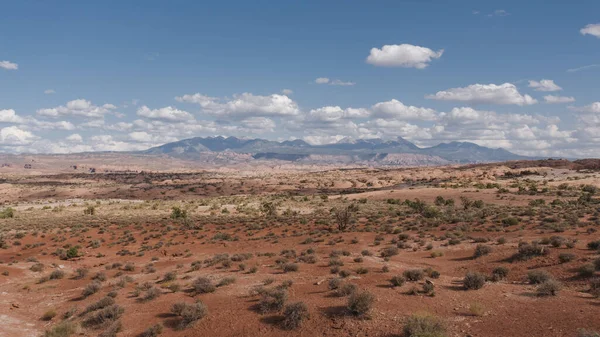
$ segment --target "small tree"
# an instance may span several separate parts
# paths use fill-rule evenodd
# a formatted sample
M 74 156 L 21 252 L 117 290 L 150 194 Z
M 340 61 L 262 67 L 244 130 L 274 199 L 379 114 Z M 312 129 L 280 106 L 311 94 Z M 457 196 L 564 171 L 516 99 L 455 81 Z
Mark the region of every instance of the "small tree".
M 272 202 L 264 202 L 261 206 L 261 210 L 265 216 L 269 217 L 273 217 L 277 215 L 277 209 L 276 205 Z
M 338 230 L 343 231 L 345 231 L 348 227 L 351 221 L 352 215 L 352 210 L 350 206 L 347 206 L 349 207 L 335 209 L 334 212 L 335 219 L 338 225 Z

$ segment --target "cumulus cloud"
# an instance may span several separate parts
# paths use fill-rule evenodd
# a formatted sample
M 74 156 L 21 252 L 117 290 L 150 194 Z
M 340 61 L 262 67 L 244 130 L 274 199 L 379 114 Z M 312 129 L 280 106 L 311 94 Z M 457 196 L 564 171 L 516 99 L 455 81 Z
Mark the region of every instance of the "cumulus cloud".
M 356 84 L 355 82 L 347 81 L 343 81 L 338 79 L 334 79 L 332 80 L 328 78 L 322 77 L 315 79 L 315 83 L 320 84 L 327 84 L 337 86 L 352 86 Z
M 31 143 L 39 138 L 30 132 L 22 129 L 16 126 L 11 126 L 0 129 L 0 144 L 5 145 L 26 145 Z
M 590 104 L 585 106 L 579 107 L 569 107 L 570 110 L 575 111 L 589 113 L 600 113 L 600 102 L 594 102 Z
M 151 119 L 156 119 L 168 121 L 182 121 L 193 120 L 194 118 L 191 113 L 181 110 L 179 110 L 173 107 L 169 106 L 158 109 L 151 109 L 146 106 L 141 106 L 137 111 L 137 115 L 143 117 Z
M 24 123 L 25 119 L 21 117 L 16 114 L 15 110 L 11 109 L 6 109 L 4 110 L 0 110 L 0 123 L 15 123 L 17 124 Z
M 556 85 L 553 80 L 542 79 L 542 80 L 538 82 L 539 81 L 530 80 L 529 83 L 529 87 L 534 88 L 534 90 L 539 91 L 548 92 L 559 91 L 563 89 L 560 86 Z
M 18 64 L 7 61 L 0 61 L 0 68 L 7 70 L 18 70 Z
M 409 106 L 404 105 L 403 103 L 395 99 L 389 100 L 391 101 L 377 103 L 371 107 L 373 117 L 392 118 L 402 120 L 420 120 L 431 121 L 436 119 L 437 117 L 435 110 L 421 107 Z
M 89 101 L 84 99 L 78 99 L 67 102 L 66 105 L 53 108 L 41 109 L 37 110 L 37 115 L 55 118 L 62 116 L 76 116 L 88 118 L 101 118 L 108 114 L 115 113 L 116 106 L 112 104 L 105 104 L 101 106 L 96 106 Z
M 432 60 L 440 58 L 445 50 L 442 49 L 435 51 L 429 48 L 407 44 L 402 44 L 398 45 L 384 45 L 381 49 L 377 48 L 372 48 L 369 55 L 366 60 L 367 63 L 377 66 L 392 67 L 399 67 L 423 69 L 427 67 Z
M 589 24 L 580 30 L 580 33 L 583 35 L 590 35 L 600 38 L 600 23 L 596 24 Z
M 3 110 L 0 110 L 0 123 L 6 123 L 19 124 L 25 126 L 27 128 L 44 129 L 67 130 L 72 130 L 76 127 L 71 122 L 65 121 L 52 122 L 39 120 L 31 116 L 27 116 L 23 117 L 18 115 L 13 109 L 7 109 Z
M 221 118 L 227 117 L 235 119 L 243 119 L 251 117 L 262 117 L 291 116 L 298 115 L 300 110 L 296 102 L 285 95 L 273 94 L 267 96 L 257 95 L 246 93 L 235 95 L 231 98 L 226 98 L 222 99 L 208 96 L 198 93 L 191 95 L 184 95 L 176 98 L 177 101 L 199 104 L 202 108 L 202 112 Z
M 77 134 L 71 134 L 65 138 L 68 142 L 75 143 L 82 143 L 83 141 L 83 139 L 81 135 Z
M 426 98 L 435 100 L 454 101 L 464 102 L 474 104 L 500 104 L 505 105 L 512 104 L 522 106 L 536 104 L 537 100 L 528 95 L 521 95 L 515 85 L 510 83 L 505 83 L 500 85 L 492 84 L 474 84 L 466 87 L 452 88 L 444 91 L 440 91 L 433 95 L 427 95 Z
M 551 104 L 569 103 L 575 101 L 575 97 L 559 96 L 552 95 L 543 96 L 546 103 Z
M 293 92 L 291 89 L 282 89 L 281 93 L 287 96 L 288 96 L 294 93 Z

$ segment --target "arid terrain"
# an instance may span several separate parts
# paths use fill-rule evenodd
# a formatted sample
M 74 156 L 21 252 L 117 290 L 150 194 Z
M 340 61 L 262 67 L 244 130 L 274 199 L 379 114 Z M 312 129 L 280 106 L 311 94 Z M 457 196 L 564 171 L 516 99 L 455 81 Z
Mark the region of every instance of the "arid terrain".
M 391 336 L 418 337 L 466 336 L 597 336 L 600 326 L 600 174 L 597 161 L 542 160 L 479 165 L 403 168 L 340 168 L 289 164 L 195 167 L 184 161 L 171 162 L 165 159 L 129 158 L 131 165 L 123 165 L 123 158 L 108 154 L 96 157 L 5 157 L 13 165 L 0 168 L 0 336 Z

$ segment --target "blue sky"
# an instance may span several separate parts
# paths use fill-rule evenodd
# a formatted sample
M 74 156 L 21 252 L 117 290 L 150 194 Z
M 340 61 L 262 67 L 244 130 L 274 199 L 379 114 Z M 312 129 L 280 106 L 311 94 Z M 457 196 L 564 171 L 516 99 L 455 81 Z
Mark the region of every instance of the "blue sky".
M 492 147 L 503 147 L 520 154 L 576 157 L 600 156 L 600 129 L 600 1 L 452 1 L 426 0 L 416 1 L 221 1 L 212 3 L 193 1 L 0 1 L 0 119 L 0 152 L 64 152 L 144 149 L 161 143 L 197 136 L 228 135 L 282 140 L 300 138 L 313 143 L 335 142 L 343 139 L 404 137 L 422 147 L 450 141 L 469 141 Z

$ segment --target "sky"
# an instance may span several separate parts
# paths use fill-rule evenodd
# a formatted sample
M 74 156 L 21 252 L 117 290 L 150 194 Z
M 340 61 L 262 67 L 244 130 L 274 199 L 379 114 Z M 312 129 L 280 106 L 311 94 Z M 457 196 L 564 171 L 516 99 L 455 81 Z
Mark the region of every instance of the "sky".
M 400 136 L 422 147 L 453 141 L 466 141 L 494 148 L 503 148 L 521 155 L 567 157 L 600 157 L 600 0 L 561 1 L 557 0 L 499 1 L 440 0 L 352 1 L 151 1 L 18 1 L 0 0 L 0 153 L 56 153 L 141 150 L 172 141 L 201 136 L 230 136 L 279 140 L 302 139 L 314 145 L 369 138 L 395 139 Z

